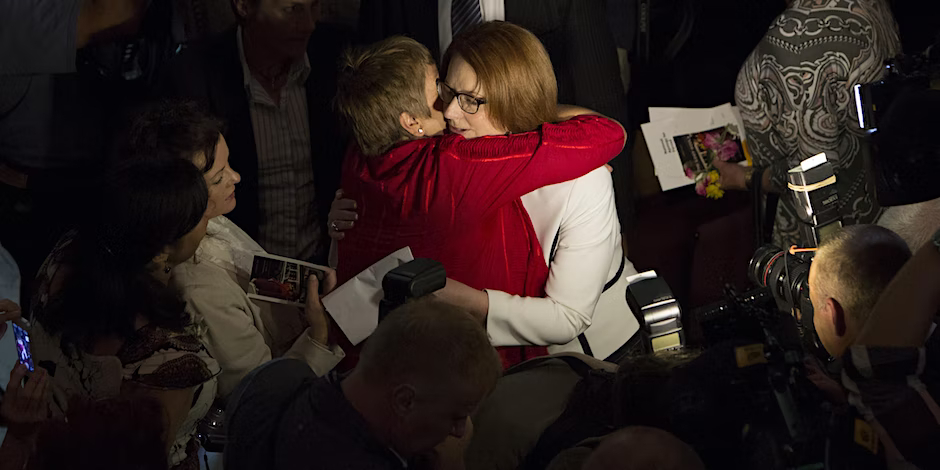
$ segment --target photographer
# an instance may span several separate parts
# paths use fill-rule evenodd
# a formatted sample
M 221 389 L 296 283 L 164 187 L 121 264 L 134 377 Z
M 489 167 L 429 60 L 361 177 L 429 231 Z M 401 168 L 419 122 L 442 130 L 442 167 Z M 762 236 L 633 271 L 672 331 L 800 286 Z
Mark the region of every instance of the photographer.
M 843 384 L 849 393 L 849 401 L 867 421 L 882 447 L 889 467 L 935 468 L 940 458 L 940 448 L 935 444 L 940 434 L 940 410 L 934 397 L 940 396 L 940 346 L 934 323 L 940 303 L 940 232 L 936 231 L 940 221 L 936 208 L 940 199 L 940 188 L 935 181 L 940 171 L 940 148 L 935 137 L 940 125 L 936 110 L 940 100 L 940 92 L 929 88 L 931 77 L 937 77 L 936 59 L 930 58 L 931 65 L 918 71 L 920 78 L 908 80 L 901 74 L 900 85 L 909 87 L 880 109 L 887 109 L 876 121 L 877 130 L 872 137 L 873 143 L 871 163 L 879 202 L 886 206 L 893 206 L 882 223 L 900 233 L 915 252 L 884 290 L 844 358 Z
M 933 322 L 940 306 L 940 232 L 936 232 L 932 241 L 920 248 L 891 281 L 872 310 L 868 321 L 846 354 L 843 383 L 850 392 L 850 401 L 867 419 L 883 444 L 889 464 L 901 462 L 921 468 L 932 468 L 940 459 L 940 448 L 936 444 L 940 434 L 940 410 L 934 397 L 940 396 L 940 339 L 932 331 Z
M 829 237 L 820 245 L 809 271 L 810 298 L 814 309 L 814 326 L 822 344 L 832 357 L 841 357 L 855 342 L 880 294 L 911 255 L 906 243 L 896 234 L 885 228 L 873 225 L 856 225 L 843 228 Z

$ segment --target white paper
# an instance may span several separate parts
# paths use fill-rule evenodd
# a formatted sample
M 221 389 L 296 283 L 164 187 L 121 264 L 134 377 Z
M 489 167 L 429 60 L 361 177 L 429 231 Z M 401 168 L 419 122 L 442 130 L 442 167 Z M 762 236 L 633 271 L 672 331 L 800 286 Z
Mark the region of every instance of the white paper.
M 712 108 L 684 108 L 662 107 L 652 107 L 648 108 L 651 123 L 652 122 L 662 121 L 672 119 L 677 119 L 698 122 L 703 122 L 707 121 L 711 128 L 720 126 L 726 124 L 718 121 L 731 117 L 741 130 L 742 138 L 744 137 L 743 121 L 740 115 L 739 108 L 728 103 Z
M 743 122 L 737 109 L 728 103 L 712 108 L 701 109 L 693 108 L 649 108 L 651 122 L 641 125 L 655 171 L 663 191 L 694 184 L 694 180 L 685 175 L 680 156 L 673 137 L 701 132 L 731 124 L 735 125 L 740 132 L 742 140 L 746 138 L 744 134 Z
M 328 294 L 322 300 L 325 308 L 353 345 L 357 345 L 373 333 L 378 323 L 379 303 L 383 297 L 382 281 L 388 272 L 414 259 L 413 255 L 409 247 L 405 247 L 380 260 Z

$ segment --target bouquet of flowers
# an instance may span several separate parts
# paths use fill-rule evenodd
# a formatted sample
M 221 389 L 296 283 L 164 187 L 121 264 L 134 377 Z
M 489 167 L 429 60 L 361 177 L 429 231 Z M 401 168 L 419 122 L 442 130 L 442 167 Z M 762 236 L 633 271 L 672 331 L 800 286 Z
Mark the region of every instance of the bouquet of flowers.
M 699 195 L 712 199 L 719 199 L 725 194 L 720 185 L 720 176 L 713 164 L 714 160 L 737 163 L 746 160 L 745 153 L 737 126 L 730 124 L 719 128 L 697 133 L 674 137 L 676 146 L 683 163 L 683 169 L 686 176 L 695 182 L 695 190 Z

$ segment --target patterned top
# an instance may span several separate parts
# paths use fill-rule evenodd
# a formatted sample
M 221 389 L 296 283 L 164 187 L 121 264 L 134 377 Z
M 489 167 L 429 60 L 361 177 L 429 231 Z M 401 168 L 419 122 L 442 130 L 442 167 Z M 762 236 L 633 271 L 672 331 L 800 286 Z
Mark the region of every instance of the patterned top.
M 258 80 L 252 76 L 245 58 L 241 28 L 238 29 L 237 39 L 258 158 L 259 198 L 261 213 L 258 241 L 268 252 L 297 259 L 308 260 L 323 253 L 322 236 L 315 203 L 316 194 L 311 152 L 307 92 L 305 85 L 311 70 L 308 56 L 293 64 L 289 72 L 287 82 L 280 92 L 279 102 L 275 102 Z
M 97 356 L 73 350 L 63 351 L 59 337 L 48 334 L 38 320 L 31 329 L 32 351 L 36 364 L 48 368 L 53 377 L 53 402 L 50 406 L 53 415 L 62 416 L 67 412 L 69 400 L 75 397 L 102 399 L 120 395 L 123 386 L 132 383 L 144 389 L 173 390 L 196 388 L 191 407 L 178 431 L 168 457 L 169 464 L 175 469 L 198 469 L 198 442 L 195 437 L 196 426 L 209 409 L 216 394 L 216 377 L 220 371 L 218 364 L 208 353 L 196 335 L 153 326 L 145 326 L 126 339 L 116 356 Z M 74 237 L 74 232 L 63 237 L 43 264 L 38 275 L 39 287 L 32 305 L 35 318 L 41 319 L 45 308 L 56 298 L 49 288 L 68 254 L 68 247 Z
M 861 149 L 867 143 L 857 125 L 857 115 L 852 87 L 856 84 L 874 82 L 883 75 L 883 63 L 901 51 L 895 21 L 885 0 L 797 0 L 770 25 L 770 29 L 743 65 L 736 83 L 735 98 L 745 124 L 749 149 L 757 166 L 770 166 L 772 189 L 786 193 L 786 172 L 802 160 L 825 151 L 836 170 L 841 213 L 861 223 L 873 223 L 881 213 L 866 179 Z M 775 223 L 774 242 L 782 247 L 800 243 L 799 221 L 793 197 L 782 193 Z

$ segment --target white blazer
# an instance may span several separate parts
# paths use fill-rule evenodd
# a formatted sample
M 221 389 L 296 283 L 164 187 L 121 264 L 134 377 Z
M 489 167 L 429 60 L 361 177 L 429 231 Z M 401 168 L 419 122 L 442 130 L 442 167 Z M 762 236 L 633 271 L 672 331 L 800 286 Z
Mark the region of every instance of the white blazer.
M 611 177 L 606 168 L 599 168 L 578 179 L 541 188 L 523 196 L 521 200 L 530 217 L 550 270 L 545 288 L 546 298 L 513 296 L 501 291 L 487 290 L 489 301 L 487 329 L 494 346 L 548 345 L 550 353 L 570 351 L 586 353 L 603 360 L 627 342 L 639 329 L 639 324 L 626 303 L 627 277 L 637 273 L 631 262 L 624 257 Z

